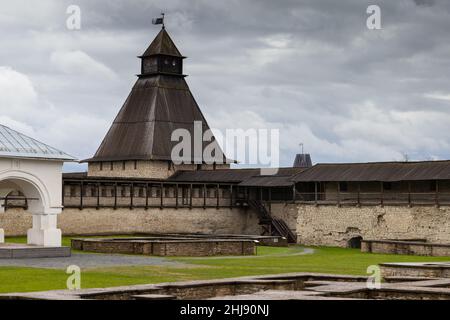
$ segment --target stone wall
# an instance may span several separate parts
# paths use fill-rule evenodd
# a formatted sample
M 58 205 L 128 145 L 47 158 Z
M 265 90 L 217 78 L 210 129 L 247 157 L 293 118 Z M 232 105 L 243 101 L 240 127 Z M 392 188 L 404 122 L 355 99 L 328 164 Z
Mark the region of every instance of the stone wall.
M 381 240 L 363 240 L 361 244 L 361 252 L 391 254 L 415 255 L 430 256 L 450 256 L 450 245 L 446 244 L 437 244 L 422 242 L 403 241 Z
M 28 229 L 32 228 L 32 217 L 31 213 L 25 211 L 25 210 L 17 208 L 12 209 L 8 209 L 5 213 L 0 213 L 0 228 L 3 228 L 5 232 L 5 236 L 11 236 L 26 235 Z
M 306 245 L 347 246 L 350 238 L 359 237 L 368 240 L 396 240 L 423 239 L 430 243 L 450 244 L 450 207 L 418 206 L 414 207 L 398 206 L 367 206 L 359 207 L 341 206 L 318 206 L 302 204 L 282 203 L 271 205 L 273 216 L 285 220 L 289 227 L 297 233 L 299 242 Z M 256 214 L 250 210 L 222 208 L 198 208 L 190 209 L 186 208 L 142 209 L 93 209 L 65 209 L 58 219 L 58 224 L 64 234 L 110 234 L 133 233 L 177 233 L 260 234 L 260 228 Z M 0 215 L 0 227 L 4 227 L 6 235 L 24 235 L 31 226 L 31 215 L 20 209 L 11 209 Z
M 169 162 L 165 161 L 120 161 L 118 162 L 89 163 L 88 168 L 88 176 L 95 177 L 108 177 L 121 178 L 125 177 L 134 178 L 142 178 L 165 179 L 172 175 L 177 170 L 194 170 L 196 165 L 185 165 L 174 167 L 169 165 Z
M 186 208 L 174 209 L 170 208 L 158 209 L 116 209 L 97 209 L 65 209 L 58 218 L 58 227 L 62 230 L 63 235 L 92 234 L 152 233 L 201 233 L 230 234 L 260 234 L 257 215 L 250 210 L 236 208 L 232 209 L 226 208 L 217 209 L 213 208 L 203 209 L 199 208 L 191 209 Z M 4 228 L 6 236 L 25 235 L 32 224 L 31 215 L 23 210 L 19 209 L 11 209 L 0 215 L 0 227 Z
M 96 162 L 88 163 L 88 176 L 95 177 L 130 178 L 166 179 L 176 172 L 181 170 L 190 171 L 197 170 L 198 166 L 195 164 L 186 164 L 174 165 L 168 161 L 155 161 L 157 160 L 147 161 L 138 160 L 136 161 L 125 161 L 103 162 L 104 163 Z M 224 164 L 215 166 L 204 164 L 200 166 L 201 170 L 226 169 L 230 168 L 229 164 Z
M 382 277 L 384 278 L 389 277 L 400 277 L 441 278 L 450 278 L 450 268 L 438 264 L 412 263 L 384 263 L 380 264 Z
M 72 239 L 72 248 L 88 252 L 107 253 L 113 253 L 134 254 L 158 256 L 212 256 L 227 255 L 231 256 L 242 255 L 253 255 L 256 253 L 254 241 L 242 239 L 243 240 L 217 239 L 196 239 L 192 240 L 174 239 L 163 239 L 143 240 L 135 241 L 127 239 Z
M 295 205 L 291 203 L 272 203 L 270 206 L 271 215 L 275 218 L 284 220 L 292 231 L 296 232 L 297 226 L 298 209 L 297 205 Z
M 450 207 L 419 206 L 415 207 L 399 206 L 376 206 L 348 207 L 301 205 L 297 204 L 298 213 L 297 220 L 297 231 L 299 243 L 310 245 L 321 245 L 346 247 L 350 239 L 359 236 L 364 239 L 379 240 L 389 239 L 394 240 L 423 239 L 431 243 L 450 243 Z

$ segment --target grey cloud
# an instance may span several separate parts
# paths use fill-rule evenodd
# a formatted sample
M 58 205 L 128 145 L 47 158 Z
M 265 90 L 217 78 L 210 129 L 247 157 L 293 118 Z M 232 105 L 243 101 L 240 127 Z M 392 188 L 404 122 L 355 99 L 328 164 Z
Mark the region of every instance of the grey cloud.
M 421 6 L 433 6 L 435 3 L 435 1 L 433 0 L 413 0 L 416 5 Z
M 82 10 L 82 30 L 73 33 L 65 28 L 65 8 L 74 1 L 64 0 L 44 1 L 42 6 L 30 5 L 26 0 L 4 3 L 0 9 L 0 32 L 2 39 L 0 62 L 30 79 L 38 95 L 37 102 L 24 106 L 30 110 L 29 115 L 13 113 L 0 103 L 0 114 L 34 129 L 35 135 L 83 159 L 92 155 L 129 92 L 139 70 L 138 54 L 142 53 L 159 30 L 151 24 L 151 19 L 165 10 L 167 28 L 183 54 L 189 57 L 184 64 L 188 83 L 211 125 L 221 129 L 238 125 L 243 127 L 257 123 L 263 126 L 280 127 L 282 165 L 290 165 L 301 140 L 313 155 L 313 160 L 322 162 L 347 161 L 399 160 L 405 152 L 415 159 L 450 158 L 450 135 L 445 128 L 450 112 L 448 100 L 434 98 L 433 94 L 449 95 L 450 45 L 448 31 L 450 27 L 450 2 L 417 0 L 377 1 L 381 8 L 383 30 L 367 30 L 366 25 L 366 8 L 373 0 L 295 0 L 277 1 L 267 0 L 227 1 L 193 0 L 76 1 Z M 95 61 L 111 70 L 118 78 L 83 71 L 83 67 L 73 73 L 54 56 L 62 52 L 80 52 L 85 61 Z M 52 116 L 36 119 L 28 116 L 40 108 Z

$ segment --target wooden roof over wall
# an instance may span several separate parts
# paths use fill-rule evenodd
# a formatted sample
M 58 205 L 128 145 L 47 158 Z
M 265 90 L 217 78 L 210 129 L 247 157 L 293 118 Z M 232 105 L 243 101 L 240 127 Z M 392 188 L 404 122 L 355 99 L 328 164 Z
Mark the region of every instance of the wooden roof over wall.
M 294 176 L 293 179 L 296 182 L 318 182 L 323 181 L 327 182 L 342 181 L 350 182 L 355 181 L 379 181 L 388 182 L 405 181 L 438 180 L 450 180 L 450 161 L 446 160 L 444 161 L 399 162 L 354 163 L 334 164 L 318 164 L 309 169 Z

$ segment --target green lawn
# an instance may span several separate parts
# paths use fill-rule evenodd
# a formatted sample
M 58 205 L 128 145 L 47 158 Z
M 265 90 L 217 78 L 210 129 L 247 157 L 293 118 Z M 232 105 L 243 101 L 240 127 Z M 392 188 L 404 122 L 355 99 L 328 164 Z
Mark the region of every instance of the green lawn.
M 299 255 L 303 249 L 297 245 L 288 248 L 258 247 L 258 256 L 254 257 L 169 258 L 184 263 L 184 265 L 173 267 L 138 266 L 99 268 L 82 270 L 82 288 L 88 288 L 162 282 L 201 279 L 223 278 L 252 275 L 272 274 L 294 272 L 310 272 L 331 273 L 355 275 L 364 275 L 368 266 L 386 262 L 415 262 L 450 261 L 450 257 L 427 257 L 372 254 L 362 253 L 355 249 L 333 248 L 327 247 L 313 248 L 316 252 L 306 255 Z M 67 276 L 64 270 L 57 270 L 10 267 L 0 267 L 0 293 L 61 289 L 65 288 Z M 68 245 L 70 238 L 65 238 L 64 243 Z M 23 242 L 23 239 L 9 239 Z

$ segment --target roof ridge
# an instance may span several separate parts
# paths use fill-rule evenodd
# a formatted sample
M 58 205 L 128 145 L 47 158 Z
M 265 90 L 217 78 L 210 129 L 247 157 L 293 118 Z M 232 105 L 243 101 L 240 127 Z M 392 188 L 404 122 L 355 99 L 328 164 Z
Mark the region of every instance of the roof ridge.
M 334 165 L 360 165 L 381 164 L 410 164 L 427 163 L 448 162 L 450 162 L 450 159 L 444 159 L 442 160 L 425 160 L 405 161 L 384 161 L 364 162 L 358 162 L 330 163 L 318 163 L 313 166 L 313 167 L 317 166 Z

